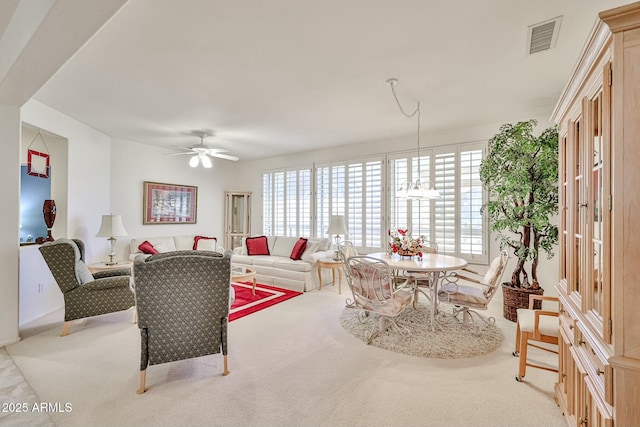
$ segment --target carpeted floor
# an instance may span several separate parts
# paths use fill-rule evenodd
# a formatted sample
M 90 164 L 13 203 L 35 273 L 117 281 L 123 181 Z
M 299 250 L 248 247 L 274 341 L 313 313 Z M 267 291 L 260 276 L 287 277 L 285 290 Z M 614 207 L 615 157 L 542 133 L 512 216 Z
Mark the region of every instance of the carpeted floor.
M 139 332 L 129 311 L 74 322 L 70 335 L 61 339 L 62 313 L 22 331 L 22 341 L 7 347 L 7 351 L 41 402 L 69 403 L 73 410 L 48 414 L 58 427 L 113 426 L 466 426 L 566 426 L 566 422 L 554 400 L 553 389 L 557 374 L 529 368 L 524 383 L 516 383 L 517 359 L 512 356 L 516 326 L 502 318 L 501 295 L 494 297 L 490 310 L 504 336 L 504 342 L 494 351 L 482 356 L 460 359 L 438 359 L 410 356 L 367 345 L 343 329 L 339 321 L 347 295 L 338 295 L 336 287 L 328 286 L 302 295 L 229 323 L 229 376 L 222 376 L 222 357 L 216 355 L 152 366 L 147 371 L 147 393 L 137 396 L 140 353 Z M 531 350 L 532 361 L 548 364 L 556 360 L 546 353 Z

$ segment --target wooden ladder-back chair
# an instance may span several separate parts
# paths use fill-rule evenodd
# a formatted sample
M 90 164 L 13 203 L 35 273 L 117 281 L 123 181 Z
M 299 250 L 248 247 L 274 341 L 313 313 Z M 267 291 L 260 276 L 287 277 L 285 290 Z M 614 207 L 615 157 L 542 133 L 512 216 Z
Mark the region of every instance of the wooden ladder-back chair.
M 377 331 L 372 330 L 367 339 L 367 345 L 377 336 L 386 331 L 389 325 L 389 320 L 398 316 L 412 301 L 414 293 L 413 282 L 411 278 L 406 280 L 401 286 L 394 286 L 394 275 L 391 268 L 385 261 L 365 256 L 354 256 L 348 258 L 345 263 L 345 270 L 348 284 L 352 292 L 353 300 L 347 300 L 347 306 L 363 310 L 366 315 L 375 314 L 379 316 L 379 326 Z
M 494 258 L 484 276 L 479 273 L 467 268 L 461 270 L 467 273 L 471 273 L 473 277 L 469 275 L 456 272 L 452 272 L 443 279 L 443 284 L 441 288 L 438 292 L 439 301 L 455 305 L 453 312 L 456 317 L 461 311 L 463 314 L 463 323 L 468 323 L 473 320 L 471 313 L 479 314 L 474 310 L 486 310 L 490 302 L 497 291 L 507 263 L 509 256 L 506 250 L 503 250 L 498 257 Z M 493 323 L 496 320 L 490 316 L 489 322 Z
M 552 310 L 534 309 L 535 300 L 544 301 L 558 302 L 558 298 L 550 296 L 536 295 L 531 294 L 529 297 L 529 309 L 517 309 L 516 349 L 513 353 L 514 356 L 519 357 L 519 368 L 516 380 L 521 382 L 525 375 L 527 366 L 534 368 L 546 370 L 558 373 L 558 369 L 530 363 L 527 362 L 527 351 L 529 346 L 553 353 L 558 354 L 557 348 L 555 349 L 545 347 L 532 343 L 537 342 L 558 345 L 559 327 L 558 310 Z

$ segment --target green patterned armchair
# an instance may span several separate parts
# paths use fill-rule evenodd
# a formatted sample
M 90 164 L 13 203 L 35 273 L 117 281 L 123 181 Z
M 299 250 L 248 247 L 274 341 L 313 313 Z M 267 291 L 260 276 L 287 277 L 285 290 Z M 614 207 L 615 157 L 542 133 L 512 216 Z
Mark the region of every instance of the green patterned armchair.
M 141 341 L 140 387 L 137 393 L 145 393 L 146 370 L 148 366 L 223 352 L 224 366 L 223 376 L 228 374 L 227 355 L 227 319 L 229 311 L 229 301 L 231 266 L 231 252 L 220 253 L 204 251 L 176 251 L 153 255 L 147 258 L 138 255 L 134 262 L 134 276 L 136 300 Z
M 65 308 L 65 323 L 61 336 L 67 336 L 72 320 L 125 310 L 133 306 L 135 301 L 130 285 L 131 277 L 129 268 L 115 269 L 91 274 L 84 261 L 85 249 L 84 243 L 78 239 L 61 239 L 43 244 L 39 249 L 52 274 L 64 296 Z

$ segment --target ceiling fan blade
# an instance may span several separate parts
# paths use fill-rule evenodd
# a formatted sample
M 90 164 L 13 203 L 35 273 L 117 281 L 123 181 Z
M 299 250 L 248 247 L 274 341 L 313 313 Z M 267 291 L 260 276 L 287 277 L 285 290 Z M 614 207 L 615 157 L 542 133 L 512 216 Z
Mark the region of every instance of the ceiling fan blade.
M 179 150 L 187 151 L 191 152 L 193 148 L 187 147 L 173 145 L 170 147 Z
M 169 153 L 165 154 L 166 156 L 183 155 L 196 155 L 198 154 L 191 151 L 188 152 L 183 152 L 173 153 Z
M 207 148 L 206 150 L 208 154 L 223 153 L 229 152 L 228 151 L 228 150 L 221 148 Z
M 239 159 L 238 157 L 224 154 L 216 153 L 208 153 L 210 156 L 224 159 L 234 161 L 238 161 Z

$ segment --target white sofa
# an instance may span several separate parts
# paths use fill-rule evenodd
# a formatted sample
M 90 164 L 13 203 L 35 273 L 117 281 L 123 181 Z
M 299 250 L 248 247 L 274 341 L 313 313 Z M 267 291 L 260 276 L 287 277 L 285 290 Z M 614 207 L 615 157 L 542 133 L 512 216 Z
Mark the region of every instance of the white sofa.
M 180 250 L 193 250 L 195 235 L 184 235 L 182 236 L 150 237 L 135 238 L 131 240 L 129 247 L 130 252 L 128 258 L 132 261 L 134 261 L 136 256 L 141 255 L 146 255 L 138 248 L 142 243 L 148 240 L 159 253 Z M 199 249 L 211 250 L 212 249 L 218 248 L 217 241 L 211 241 L 205 242 L 203 239 L 200 244 Z M 223 251 L 220 247 L 217 251 Z
M 255 271 L 258 283 L 290 289 L 302 292 L 309 291 L 318 288 L 318 270 L 316 264 L 318 260 L 332 257 L 331 242 L 329 238 L 308 238 L 307 247 L 300 260 L 292 260 L 290 257 L 292 250 L 299 237 L 267 236 L 267 242 L 270 255 L 248 255 L 245 238 L 242 242 L 242 246 L 233 249 L 232 262 L 234 266 L 242 266 Z M 331 282 L 331 272 L 326 269 L 321 270 L 323 284 Z

